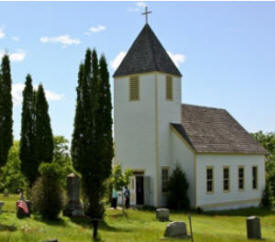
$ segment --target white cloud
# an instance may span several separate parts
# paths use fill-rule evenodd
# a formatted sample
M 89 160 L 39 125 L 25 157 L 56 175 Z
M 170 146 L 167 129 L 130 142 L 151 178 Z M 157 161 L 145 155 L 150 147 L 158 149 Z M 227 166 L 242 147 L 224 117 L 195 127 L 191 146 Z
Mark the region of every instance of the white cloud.
M 145 2 L 140 1 L 136 3 L 136 7 L 137 6 L 141 8 L 145 8 L 147 6 Z
M 139 1 L 135 3 L 134 6 L 135 7 L 132 7 L 128 8 L 128 11 L 133 12 L 138 12 L 144 9 L 147 5 L 146 3 L 142 1 Z
M 15 83 L 17 84 L 12 84 L 12 96 L 14 105 L 16 106 L 20 104 L 21 104 L 22 100 L 22 92 L 24 88 L 24 84 L 22 83 Z
M 0 39 L 4 38 L 5 36 L 5 34 L 3 28 L 0 28 Z
M 90 27 L 89 31 L 95 33 L 100 32 L 106 30 L 106 26 L 100 25 L 96 26 L 94 26 Z
M 19 41 L 19 37 L 15 36 L 13 36 L 10 38 L 14 41 Z
M 126 54 L 126 52 L 125 51 L 121 51 L 111 62 L 112 63 L 110 63 L 113 70 L 116 70 L 125 56 Z
M 169 51 L 167 51 L 168 54 L 173 61 L 178 68 L 182 62 L 183 63 L 184 63 L 186 58 L 183 54 L 174 54 Z
M 24 51 L 20 50 L 20 51 L 12 53 L 8 56 L 10 56 L 10 60 L 13 62 L 20 62 L 24 60 L 26 55 L 26 53 Z
M 76 45 L 80 44 L 80 40 L 76 38 L 76 39 L 71 38 L 70 35 L 61 35 L 59 36 L 53 37 L 49 37 L 45 36 L 41 37 L 40 40 L 43 43 L 60 43 L 64 45 L 62 46 L 67 46 L 75 44 Z
M 25 59 L 26 55 L 25 51 L 23 50 L 18 50 L 18 51 L 10 53 L 7 53 L 9 56 L 11 62 L 21 62 Z M 0 58 L 2 58 L 5 54 L 6 53 L 2 50 L 0 50 Z
M 47 90 L 45 90 L 46 97 L 48 101 L 59 101 L 63 99 L 65 97 L 61 94 L 60 94 Z
M 14 83 L 16 84 L 12 84 L 12 91 L 13 103 L 17 106 L 21 104 L 23 99 L 22 94 L 23 91 L 25 86 L 24 85 L 23 83 Z M 65 97 L 61 94 L 58 94 L 49 90 L 45 90 L 46 97 L 48 101 L 59 101 L 63 99 Z M 38 86 L 36 85 L 34 87 L 36 90 Z

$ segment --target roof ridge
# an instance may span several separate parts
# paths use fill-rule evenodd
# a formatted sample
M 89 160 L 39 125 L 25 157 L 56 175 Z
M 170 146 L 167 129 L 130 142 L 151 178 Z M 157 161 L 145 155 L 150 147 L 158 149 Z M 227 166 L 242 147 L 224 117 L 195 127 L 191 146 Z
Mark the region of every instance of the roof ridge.
M 149 42 L 151 48 L 150 49 L 151 53 L 152 51 L 152 55 L 153 61 L 154 69 L 159 70 L 159 67 L 158 67 L 156 62 L 154 49 L 152 45 L 152 43 L 150 40 Z M 154 34 L 153 30 L 151 29 L 149 24 L 147 23 L 146 22 L 145 27 L 146 27 Z M 148 30 L 147 32 L 146 35 L 147 33 L 146 37 L 149 38 L 148 34 Z

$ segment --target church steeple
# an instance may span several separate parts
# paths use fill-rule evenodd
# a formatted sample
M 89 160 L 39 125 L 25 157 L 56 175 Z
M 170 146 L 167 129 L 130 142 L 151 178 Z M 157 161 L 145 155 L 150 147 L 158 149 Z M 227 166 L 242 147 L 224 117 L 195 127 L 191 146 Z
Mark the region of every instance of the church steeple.
M 127 54 L 116 71 L 113 76 L 115 77 L 148 72 L 157 71 L 169 74 L 172 74 L 181 77 L 181 73 L 180 72 L 171 59 L 158 39 L 147 22 L 130 48 Z

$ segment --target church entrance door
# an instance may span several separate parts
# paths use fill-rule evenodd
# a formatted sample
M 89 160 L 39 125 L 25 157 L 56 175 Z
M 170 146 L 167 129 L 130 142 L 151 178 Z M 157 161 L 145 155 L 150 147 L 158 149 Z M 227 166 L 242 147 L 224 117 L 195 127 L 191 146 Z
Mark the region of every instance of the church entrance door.
M 143 205 L 144 203 L 144 177 L 142 176 L 136 176 L 136 204 L 139 205 Z

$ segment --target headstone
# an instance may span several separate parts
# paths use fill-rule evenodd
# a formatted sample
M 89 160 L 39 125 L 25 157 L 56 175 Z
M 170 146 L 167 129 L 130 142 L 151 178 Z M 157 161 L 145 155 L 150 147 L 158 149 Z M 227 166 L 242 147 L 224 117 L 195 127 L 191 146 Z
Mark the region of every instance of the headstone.
M 78 176 L 76 174 L 72 173 L 67 176 L 67 189 L 68 203 L 65 208 L 63 212 L 64 215 L 70 217 L 79 216 L 83 216 L 84 214 L 82 205 L 80 202 L 80 180 Z
M 4 206 L 4 202 L 0 201 L 0 213 L 1 215 L 3 204 Z
M 179 222 L 172 222 L 167 225 L 166 228 L 164 235 L 165 237 L 176 238 L 183 238 L 187 237 L 187 233 L 186 224 L 183 222 L 177 221 Z
M 252 217 L 248 217 L 246 221 L 247 227 L 247 238 L 250 239 L 261 239 L 261 229 L 260 220 L 259 218 L 255 216 L 250 216 Z
M 165 208 L 159 208 L 157 209 L 156 210 L 156 218 L 160 221 L 169 221 L 169 217 L 170 213 L 169 209 Z
M 45 240 L 41 242 L 58 242 L 58 239 L 51 239 L 49 240 Z
M 8 189 L 5 189 L 3 193 L 4 197 L 9 197 L 9 193 Z

